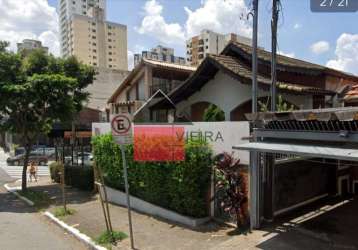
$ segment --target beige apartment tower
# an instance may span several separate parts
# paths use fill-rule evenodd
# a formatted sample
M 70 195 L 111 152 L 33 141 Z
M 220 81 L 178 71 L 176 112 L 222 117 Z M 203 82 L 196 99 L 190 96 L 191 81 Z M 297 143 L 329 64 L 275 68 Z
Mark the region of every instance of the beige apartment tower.
M 81 61 L 87 64 L 100 68 L 106 68 L 120 70 L 128 70 L 127 47 L 127 26 L 106 21 L 105 0 L 60 0 L 60 10 L 61 52 L 64 57 L 74 55 Z
M 234 41 L 243 43 L 251 46 L 251 39 L 246 37 L 240 36 L 236 34 L 231 33 L 227 34 L 221 34 L 208 30 L 202 30 L 200 34 L 191 38 L 191 39 L 187 40 L 186 44 L 187 50 L 187 63 L 193 66 L 198 66 L 204 59 L 207 54 L 212 54 L 219 55 L 225 47 L 230 41 Z

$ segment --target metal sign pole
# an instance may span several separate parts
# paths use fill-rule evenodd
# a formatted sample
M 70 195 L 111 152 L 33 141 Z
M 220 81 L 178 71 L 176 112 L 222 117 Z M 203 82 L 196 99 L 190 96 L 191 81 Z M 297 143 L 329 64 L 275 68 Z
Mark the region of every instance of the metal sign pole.
M 127 202 L 128 215 L 129 225 L 130 236 L 131 244 L 131 248 L 134 249 L 134 243 L 132 225 L 131 212 L 130 199 L 129 192 L 128 177 L 126 160 L 125 155 L 125 150 L 123 145 L 121 143 L 120 147 L 122 156 L 123 167 L 125 183 L 125 187 Z

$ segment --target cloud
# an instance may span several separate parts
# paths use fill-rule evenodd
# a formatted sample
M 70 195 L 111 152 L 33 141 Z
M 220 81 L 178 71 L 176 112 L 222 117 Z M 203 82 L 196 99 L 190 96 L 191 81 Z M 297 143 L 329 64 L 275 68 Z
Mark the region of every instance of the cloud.
M 163 6 L 155 0 L 148 0 L 143 7 L 144 11 L 144 15 L 140 27 L 136 28 L 137 32 L 153 37 L 166 44 L 182 44 L 187 39 L 198 34 L 204 29 L 209 29 L 215 32 L 222 33 L 237 33 L 240 35 L 250 37 L 252 36 L 252 31 L 251 22 L 246 19 L 246 16 L 249 11 L 244 0 L 202 0 L 199 8 L 192 10 L 188 7 L 184 7 L 187 17 L 185 24 L 181 25 L 178 23 L 168 23 L 163 16 Z
M 37 39 L 41 41 L 50 48 L 50 52 L 56 55 L 59 55 L 59 45 L 57 36 L 58 32 L 57 16 L 56 9 L 48 4 L 47 0 L 0 0 L 0 40 L 6 40 L 10 42 L 10 49 L 16 51 L 16 43 L 28 38 L 33 39 Z
M 53 31 L 49 30 L 49 31 L 42 32 L 38 38 L 42 43 L 44 47 L 45 46 L 46 46 L 50 48 L 50 52 L 54 54 L 55 55 L 59 55 L 60 48 L 60 44 L 57 33 L 56 33 Z
M 167 44 L 182 44 L 185 40 L 184 32 L 180 24 L 176 23 L 167 23 L 162 15 L 163 7 L 155 0 L 150 0 L 145 3 L 144 8 L 145 15 L 141 23 L 140 27 L 135 29 L 141 34 L 145 34 L 153 37 L 157 39 L 161 42 Z
M 280 51 L 276 52 L 281 55 L 293 58 L 295 57 L 295 53 L 293 52 L 286 53 L 282 51 Z
M 337 42 L 335 52 L 336 58 L 328 61 L 326 65 L 333 68 L 349 72 L 356 74 L 358 74 L 358 34 L 351 34 L 343 33 L 337 40 Z
M 299 23 L 295 23 L 294 25 L 294 29 L 298 29 L 302 28 L 302 24 Z
M 240 35 L 250 37 L 252 36 L 252 27 L 250 22 L 246 18 L 246 16 L 249 11 L 246 5 L 244 0 L 228 0 L 224 1 L 220 0 L 207 0 L 202 2 L 202 6 L 195 10 L 191 10 L 187 7 L 184 8 L 188 16 L 185 26 L 187 37 L 191 37 L 197 35 L 200 31 L 204 29 L 209 29 L 221 33 L 237 33 Z
M 310 46 L 310 50 L 315 54 L 321 54 L 327 52 L 330 48 L 330 46 L 328 42 L 326 41 L 319 41 L 315 43 Z

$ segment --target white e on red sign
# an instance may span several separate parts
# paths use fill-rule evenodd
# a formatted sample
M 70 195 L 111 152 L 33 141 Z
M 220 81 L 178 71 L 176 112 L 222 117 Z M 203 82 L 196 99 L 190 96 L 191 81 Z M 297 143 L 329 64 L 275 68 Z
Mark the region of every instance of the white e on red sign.
M 126 144 L 131 144 L 133 139 L 132 134 L 132 117 L 130 114 L 124 113 L 123 114 L 113 115 L 111 118 L 111 127 L 112 135 L 116 143 L 119 144 L 125 145 Z

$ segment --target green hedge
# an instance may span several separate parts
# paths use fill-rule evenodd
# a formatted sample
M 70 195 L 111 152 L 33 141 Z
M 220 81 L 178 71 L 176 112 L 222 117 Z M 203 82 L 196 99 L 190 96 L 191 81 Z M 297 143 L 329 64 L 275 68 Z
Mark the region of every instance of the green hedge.
M 94 179 L 93 168 L 90 166 L 74 166 L 66 165 L 65 168 L 65 181 L 66 185 L 67 185 L 78 188 L 82 190 L 90 191 L 93 190 L 94 186 Z M 59 163 L 53 163 L 50 165 L 50 169 L 51 179 L 56 182 L 60 184 L 60 177 L 58 173 L 60 172 L 61 168 L 61 164 Z
M 208 145 L 202 142 L 188 142 L 185 147 L 185 161 L 181 162 L 135 162 L 133 159 L 133 145 L 126 146 L 126 157 L 128 165 L 128 175 L 131 194 L 146 201 L 177 212 L 181 214 L 197 217 L 204 217 L 208 215 L 208 193 L 210 185 L 210 178 L 212 162 L 212 152 Z M 107 186 L 124 191 L 124 184 L 122 163 L 120 149 L 114 142 L 111 135 L 102 135 L 92 139 L 94 157 L 95 161 L 103 171 Z

